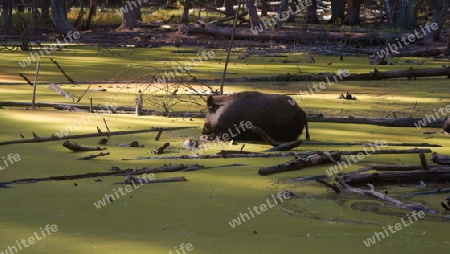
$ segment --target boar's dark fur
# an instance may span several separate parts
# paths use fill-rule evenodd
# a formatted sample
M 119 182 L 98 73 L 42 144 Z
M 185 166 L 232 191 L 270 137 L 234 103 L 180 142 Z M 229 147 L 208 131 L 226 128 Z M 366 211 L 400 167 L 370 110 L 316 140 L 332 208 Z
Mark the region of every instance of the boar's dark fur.
M 273 139 L 278 142 L 285 142 L 297 140 L 298 136 L 302 134 L 304 126 L 306 130 L 306 139 L 309 139 L 307 123 L 307 115 L 291 98 L 285 95 L 265 94 L 253 91 L 247 91 L 228 95 L 209 96 L 207 100 L 207 104 L 204 128 L 202 134 L 205 135 L 219 135 L 221 138 L 224 133 L 237 135 L 229 139 L 239 140 L 260 141 L 262 139 L 252 131 L 248 129 L 243 130 L 239 129 L 240 133 L 239 136 L 236 130 L 241 122 L 250 122 L 264 131 Z

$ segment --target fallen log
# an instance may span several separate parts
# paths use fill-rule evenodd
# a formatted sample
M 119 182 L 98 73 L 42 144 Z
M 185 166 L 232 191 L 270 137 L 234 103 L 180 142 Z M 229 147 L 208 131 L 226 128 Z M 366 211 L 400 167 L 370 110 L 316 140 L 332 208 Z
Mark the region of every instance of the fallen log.
M 295 170 L 299 170 L 305 168 L 328 163 L 332 162 L 329 156 L 324 155 L 324 153 L 319 153 L 311 155 L 305 157 L 297 158 L 288 162 L 268 167 L 263 167 L 258 170 L 258 174 L 262 175 L 266 175 L 283 172 Z M 340 160 L 340 156 L 341 156 L 339 152 L 329 152 L 334 161 Z
M 87 160 L 101 156 L 106 156 L 111 154 L 108 152 L 105 153 L 101 152 L 98 154 L 93 154 L 83 157 L 78 158 L 78 160 Z
M 174 182 L 187 181 L 187 179 L 183 176 L 179 176 L 181 177 L 176 177 L 166 178 L 151 180 L 142 180 L 141 178 L 141 181 L 136 183 L 135 181 L 135 184 L 146 184 L 161 183 Z M 120 182 L 114 184 L 131 184 L 133 183 L 122 181 L 124 182 Z
M 322 179 L 317 179 L 316 181 L 328 187 L 329 188 L 330 188 L 334 191 L 336 192 L 334 193 L 339 193 L 341 192 L 339 188 L 337 187 L 336 183 L 331 184 L 326 181 Z
M 322 175 L 318 175 L 310 176 L 294 179 L 287 181 L 289 183 L 300 182 L 313 180 L 316 181 L 322 179 L 326 179 L 327 177 L 327 175 L 323 174 Z
M 304 41 L 309 43 L 312 41 L 325 41 L 329 42 L 334 41 L 358 41 L 363 44 L 367 44 L 371 45 L 375 42 L 381 41 L 383 42 L 390 41 L 394 42 L 395 39 L 410 35 L 410 33 L 393 34 L 385 33 L 363 33 L 353 32 L 349 33 L 345 32 L 331 32 L 317 31 L 317 32 L 305 29 L 300 31 L 297 29 L 294 31 L 272 31 L 266 30 L 259 32 L 257 28 L 253 28 L 256 33 L 249 28 L 244 28 L 240 27 L 235 29 L 234 34 L 235 39 L 257 40 L 284 41 Z M 211 23 L 207 23 L 202 26 L 186 26 L 188 34 L 205 34 L 214 36 L 231 38 L 232 28 L 228 27 L 220 26 Z
M 308 119 L 309 122 L 319 122 L 342 123 L 363 124 L 367 124 L 376 125 L 390 127 L 417 127 L 415 126 L 419 121 L 423 121 L 423 118 L 359 118 L 329 117 L 319 118 Z M 444 123 L 445 119 L 436 119 L 438 120 L 428 123 L 427 122 L 427 127 L 436 127 L 441 128 Z
M 63 144 L 63 146 L 70 150 L 77 152 L 80 151 L 96 151 L 107 150 L 106 148 L 98 147 L 90 147 L 81 145 L 77 143 L 73 143 L 68 140 L 66 140 Z
M 26 139 L 6 141 L 0 142 L 0 146 L 3 145 L 15 144 L 24 143 L 28 143 L 45 142 L 62 140 L 73 139 L 87 138 L 92 137 L 107 136 L 107 133 L 103 132 L 98 133 L 85 134 L 69 135 L 61 136 L 61 137 L 53 135 L 49 137 L 41 137 L 38 139 L 34 138 L 32 139 Z M 153 128 L 143 130 L 125 131 L 120 131 L 110 132 L 110 135 L 125 135 L 142 133 L 151 132 L 157 132 L 161 128 L 155 128 L 151 127 Z M 164 127 L 162 128 L 164 131 L 183 130 L 181 129 L 197 128 L 196 126 L 192 127 Z
M 440 76 L 450 78 L 450 67 L 443 67 L 441 68 L 431 68 L 415 69 L 411 68 L 404 70 L 386 71 L 382 72 L 375 68 L 373 72 L 363 73 L 349 73 L 348 76 L 342 77 L 335 73 L 315 74 L 298 74 L 294 75 L 290 74 L 281 74 L 273 76 L 254 77 L 232 78 L 227 78 L 227 82 L 266 82 L 285 81 L 283 82 L 292 81 L 316 81 L 331 85 L 335 83 L 335 81 L 341 80 L 350 81 L 375 80 L 406 78 L 409 79 L 416 79 L 422 77 L 438 77 Z M 216 82 L 219 80 L 215 79 L 211 82 Z
M 367 183 L 389 185 L 389 184 L 408 183 L 417 183 L 421 181 L 440 183 L 450 181 L 450 167 L 440 167 L 438 168 L 431 168 L 427 171 L 423 170 L 416 170 L 404 172 L 380 172 L 369 174 L 357 174 L 345 175 L 342 179 L 348 184 L 354 184 L 361 185 Z
M 214 155 L 198 155 L 200 154 L 192 155 L 168 156 L 149 157 L 145 157 L 127 158 L 121 160 L 162 160 L 185 159 L 206 159 L 229 158 L 246 158 L 269 157 L 277 157 L 300 156 L 307 156 L 319 153 L 325 153 L 322 151 L 311 151 L 303 152 L 295 151 L 276 153 L 242 153 L 236 150 L 236 153 L 231 153 L 231 154 L 227 152 L 223 153 L 219 152 L 218 154 Z M 338 152 L 342 155 L 358 155 L 359 153 L 372 154 L 399 154 L 422 153 L 429 153 L 433 152 L 429 149 L 424 149 L 412 148 L 414 149 L 400 150 L 394 150 L 392 149 L 375 151 L 371 152 L 367 150 L 345 151 Z
M 432 162 L 444 165 L 449 165 L 450 163 L 450 156 L 442 155 L 437 153 L 433 153 L 432 156 L 431 160 Z
M 369 147 L 367 146 L 376 146 L 376 144 L 368 142 L 307 142 L 309 141 L 301 143 L 304 145 L 318 145 L 329 146 L 333 145 L 340 146 L 350 146 L 354 145 L 363 146 Z M 386 143 L 386 146 L 404 146 L 423 147 L 442 147 L 442 145 L 426 143 L 413 143 L 403 142 L 401 143 Z
M 439 189 L 427 191 L 419 192 L 418 192 L 411 193 L 404 195 L 409 197 L 411 196 L 415 196 L 430 195 L 446 193 L 448 193 L 450 192 L 450 188 L 439 188 Z
M 0 185 L 15 184 L 22 184 L 35 183 L 45 181 L 50 181 L 71 180 L 87 178 L 94 178 L 106 176 L 115 176 L 138 175 L 148 173 L 153 173 L 170 172 L 181 171 L 185 169 L 190 169 L 191 171 L 195 169 L 203 169 L 204 166 L 196 164 L 189 165 L 173 165 L 151 168 L 131 169 L 127 169 L 119 171 L 109 172 L 91 172 L 83 174 L 71 175 L 52 176 L 48 177 L 40 178 L 29 178 L 14 180 L 7 182 L 0 182 Z
M 336 178 L 336 181 L 345 189 L 351 192 L 360 194 L 367 195 L 374 197 L 385 202 L 396 206 L 405 209 L 418 211 L 422 211 L 429 214 L 439 214 L 439 211 L 429 208 L 421 204 L 406 204 L 402 202 L 392 198 L 380 192 L 375 191 L 374 186 L 371 184 L 366 184 L 371 188 L 368 190 L 358 188 L 354 188 L 350 186 L 343 180 L 339 178 Z

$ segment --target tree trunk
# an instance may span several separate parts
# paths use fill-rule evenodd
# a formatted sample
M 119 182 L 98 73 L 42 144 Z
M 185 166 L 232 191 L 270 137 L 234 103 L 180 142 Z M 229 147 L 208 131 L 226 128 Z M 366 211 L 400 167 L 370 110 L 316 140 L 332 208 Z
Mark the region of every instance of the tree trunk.
M 278 17 L 280 17 L 281 18 L 276 20 L 276 26 L 277 30 L 281 29 L 282 28 L 282 24 L 281 20 L 283 11 L 287 9 L 287 4 L 288 4 L 287 2 L 289 1 L 285 0 L 281 0 L 281 3 L 278 9 Z
M 331 7 L 332 15 L 330 20 L 329 23 L 334 23 L 341 24 L 345 17 L 344 13 L 345 7 L 345 1 L 343 0 L 331 0 Z
M 399 28 L 403 30 L 405 30 L 414 26 L 415 20 L 415 0 L 401 0 L 399 11 L 396 20 L 396 24 L 397 28 Z
M 191 3 L 190 5 L 190 0 L 185 0 L 184 3 L 184 7 L 183 12 L 180 18 L 180 23 L 186 24 L 188 23 L 189 11 L 190 7 Z
M 265 17 L 266 15 L 267 17 L 267 13 L 269 9 L 269 5 L 268 5 L 266 0 L 262 0 L 264 1 L 261 1 L 261 16 Z
M 72 33 L 77 31 L 73 26 L 67 19 L 65 12 L 65 8 L 64 1 L 56 0 L 51 0 L 51 7 L 53 19 L 53 23 L 58 33 L 62 35 L 66 35 L 70 32 L 73 32 Z
M 233 0 L 225 0 L 225 14 L 228 16 L 234 16 L 234 7 Z
M 391 26 L 393 24 L 394 16 L 393 5 L 392 0 L 382 0 L 384 6 L 384 10 L 388 20 L 388 22 Z
M 317 0 L 311 0 L 311 5 L 307 7 L 306 16 L 306 23 L 309 24 L 317 24 L 319 20 L 318 21 L 317 10 Z
M 2 7 L 3 25 L 3 31 L 7 32 L 11 29 L 12 21 L 12 15 L 13 1 L 11 0 L 3 0 L 2 3 Z
M 52 22 L 50 18 L 50 6 L 51 0 L 42 0 L 42 10 L 39 17 L 40 21 L 47 25 L 50 24 L 52 24 Z
M 260 25 L 261 23 L 261 21 L 257 13 L 257 10 L 254 4 L 254 1 L 252 0 L 246 0 L 246 5 L 249 15 L 250 23 L 252 28 Z
M 294 1 L 290 1 L 289 3 L 290 9 L 291 7 L 292 12 L 289 12 L 290 15 L 289 16 L 286 20 L 286 23 L 294 22 L 295 21 L 295 17 L 296 17 L 295 13 L 297 13 L 297 9 L 296 4 L 298 4 L 298 0 L 292 0 Z M 265 2 L 264 0 L 263 2 Z
M 135 28 L 136 20 L 136 14 L 137 8 L 128 8 L 128 11 L 122 13 L 122 22 L 118 29 L 117 29 L 118 31 L 125 30 L 132 30 Z
M 90 24 L 92 19 L 92 17 L 96 15 L 97 4 L 97 0 L 91 0 L 90 3 L 90 7 L 89 11 L 88 18 L 84 27 L 84 29 L 88 30 L 90 28 Z
M 349 25 L 351 26 L 360 24 L 360 0 L 350 0 L 348 5 L 347 16 L 347 20 Z
M 438 27 L 436 30 L 430 29 L 431 31 L 425 35 L 425 40 L 428 44 L 429 43 L 433 41 L 438 41 L 440 38 L 441 30 L 449 16 L 450 8 L 450 0 L 435 0 L 432 19 L 431 19 L 430 23 L 437 23 Z

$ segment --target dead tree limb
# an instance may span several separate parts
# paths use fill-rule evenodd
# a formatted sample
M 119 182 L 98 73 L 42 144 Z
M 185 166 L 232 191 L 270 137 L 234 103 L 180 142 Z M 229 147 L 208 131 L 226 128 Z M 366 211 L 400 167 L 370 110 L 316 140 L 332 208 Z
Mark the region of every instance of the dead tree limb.
M 446 193 L 450 193 L 450 188 L 443 188 L 445 189 L 440 188 L 439 189 L 427 191 L 419 192 L 410 193 L 405 195 L 406 196 L 415 196 L 430 195 Z
M 445 182 L 450 181 L 450 167 L 441 167 L 437 168 L 431 168 L 427 171 L 424 171 L 422 167 L 421 170 L 416 170 L 404 172 L 378 172 L 370 174 L 356 174 L 346 175 L 342 178 L 346 183 L 351 184 L 361 185 L 367 183 L 389 185 L 387 184 L 410 183 L 419 183 L 421 180 L 431 182 Z
M 266 132 L 262 130 L 258 127 L 254 125 L 253 126 L 251 129 L 252 133 L 253 132 L 259 136 L 267 143 L 273 146 L 273 147 L 277 147 L 279 144 L 270 137 Z
M 344 180 L 337 178 L 335 179 L 340 183 L 342 187 L 351 192 L 371 196 L 390 204 L 405 209 L 418 211 L 422 211 L 429 214 L 439 214 L 439 211 L 429 208 L 421 204 L 406 204 L 402 202 L 392 198 L 382 193 L 375 191 L 374 186 L 371 184 L 366 184 L 371 188 L 368 190 L 358 188 L 354 188 L 348 185 Z
M 450 156 L 447 156 L 436 153 L 433 153 L 431 158 L 432 162 L 440 164 L 446 165 L 450 164 Z
M 324 155 L 324 153 L 319 153 L 311 155 L 305 157 L 297 158 L 288 162 L 268 167 L 263 167 L 258 170 L 259 175 L 267 175 L 275 173 L 290 171 L 295 170 L 299 170 L 304 168 L 332 162 L 328 156 Z M 339 160 L 341 156 L 339 152 L 331 152 L 330 154 L 334 161 Z
M 159 127 L 157 135 L 155 137 L 155 141 L 159 141 L 161 135 L 163 131 L 163 130 L 164 129 L 160 128 Z
M 161 183 L 174 182 L 187 181 L 187 179 L 183 176 L 179 176 L 181 177 L 176 177 L 166 178 L 151 180 L 145 180 L 139 179 L 142 181 L 135 182 L 133 181 L 132 183 L 123 181 L 124 182 L 119 182 L 114 184 L 146 184 Z
M 141 157 L 122 159 L 123 160 L 161 160 L 184 159 L 206 159 L 229 158 L 246 158 L 269 157 L 277 157 L 300 156 L 306 156 L 313 155 L 319 153 L 324 153 L 324 151 L 313 151 L 303 152 L 295 151 L 276 153 L 241 153 L 237 151 L 234 153 L 220 153 L 216 155 L 192 155 L 170 156 L 146 157 Z M 382 150 L 371 152 L 366 150 L 346 151 L 340 151 L 339 153 L 342 155 L 356 155 L 359 153 L 374 154 L 399 154 L 422 153 L 429 153 L 433 152 L 429 149 L 421 149 L 413 148 L 415 149 L 399 150 Z M 335 151 L 330 151 L 331 153 Z
M 98 154 L 93 154 L 83 157 L 78 158 L 78 160 L 87 160 L 92 159 L 97 157 L 110 155 L 110 153 L 108 152 L 105 153 L 101 152 Z
M 162 146 L 157 149 L 158 150 L 153 151 L 153 154 L 162 154 L 166 148 L 167 148 L 171 145 L 169 144 L 171 143 L 167 142 Z
M 316 181 L 328 187 L 329 188 L 330 188 L 334 191 L 336 192 L 334 193 L 339 193 L 341 192 L 339 188 L 337 187 L 336 183 L 331 184 L 326 181 L 323 179 L 317 179 Z
M 70 150 L 77 152 L 80 151 L 97 151 L 106 150 L 106 148 L 98 147 L 91 147 L 80 145 L 77 143 L 73 143 L 68 140 L 66 140 L 63 144 L 63 146 Z
M 126 169 L 121 171 L 107 172 L 91 172 L 83 174 L 71 175 L 52 176 L 43 178 L 29 178 L 14 180 L 7 182 L 0 182 L 0 185 L 13 184 L 20 184 L 35 183 L 45 181 L 50 181 L 71 180 L 87 178 L 94 178 L 106 176 L 115 176 L 138 175 L 148 173 L 173 172 L 185 170 L 186 169 L 190 169 L 191 171 L 195 169 L 203 169 L 204 166 L 196 164 L 192 164 L 188 165 L 172 165 L 152 168 L 130 169 Z
M 53 83 L 50 83 L 49 88 L 50 89 L 59 94 L 63 96 L 68 99 L 72 100 L 72 101 L 74 100 L 70 94 L 65 91 L 57 85 Z
M 53 135 L 49 137 L 41 137 L 38 139 L 26 139 L 6 141 L 0 142 L 0 146 L 3 145 L 15 144 L 24 143 L 32 143 L 41 142 L 56 141 L 61 140 L 74 139 L 87 138 L 92 137 L 107 136 L 107 134 L 103 132 L 99 133 L 97 133 L 70 135 L 61 136 L 60 137 Z M 109 133 L 112 135 L 125 135 L 141 133 L 152 132 L 156 132 L 161 128 L 152 128 L 150 129 L 141 130 L 127 131 L 117 131 Z M 162 128 L 164 131 L 183 130 L 181 129 L 198 128 L 196 127 L 192 127 L 164 127 Z

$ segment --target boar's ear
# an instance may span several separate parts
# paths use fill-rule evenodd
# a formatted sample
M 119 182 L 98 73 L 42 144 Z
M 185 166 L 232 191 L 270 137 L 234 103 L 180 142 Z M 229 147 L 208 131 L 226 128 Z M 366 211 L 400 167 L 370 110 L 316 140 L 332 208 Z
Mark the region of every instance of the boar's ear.
M 213 108 L 214 104 L 213 96 L 211 95 L 209 95 L 207 99 L 207 108 L 211 110 Z

